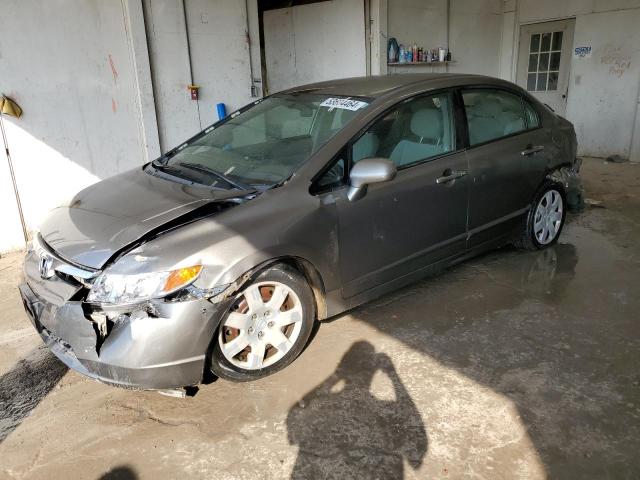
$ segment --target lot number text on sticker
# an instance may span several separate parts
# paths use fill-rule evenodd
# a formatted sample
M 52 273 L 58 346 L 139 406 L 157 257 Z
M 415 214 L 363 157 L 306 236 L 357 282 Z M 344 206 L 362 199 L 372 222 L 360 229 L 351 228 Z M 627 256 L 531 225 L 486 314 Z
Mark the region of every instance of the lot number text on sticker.
M 334 108 L 343 109 L 354 111 L 358 110 L 367 106 L 369 104 L 366 102 L 344 98 L 328 98 L 321 103 L 320 106 L 325 107 L 332 109 Z

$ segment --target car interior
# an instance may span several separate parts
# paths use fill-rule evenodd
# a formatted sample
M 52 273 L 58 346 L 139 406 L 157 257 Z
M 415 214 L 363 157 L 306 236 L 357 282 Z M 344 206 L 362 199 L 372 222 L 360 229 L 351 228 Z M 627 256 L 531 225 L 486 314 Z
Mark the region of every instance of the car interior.
M 463 97 L 468 123 L 470 144 L 475 145 L 525 130 L 526 125 L 523 107 L 520 97 L 510 93 L 501 91 L 478 90 L 474 91 L 463 92 Z
M 353 145 L 352 158 L 354 163 L 362 159 L 376 156 L 388 158 L 395 163 L 397 167 L 403 167 L 427 158 L 433 157 L 453 150 L 454 134 L 451 101 L 448 94 L 442 94 L 419 98 L 408 101 L 382 118 Z

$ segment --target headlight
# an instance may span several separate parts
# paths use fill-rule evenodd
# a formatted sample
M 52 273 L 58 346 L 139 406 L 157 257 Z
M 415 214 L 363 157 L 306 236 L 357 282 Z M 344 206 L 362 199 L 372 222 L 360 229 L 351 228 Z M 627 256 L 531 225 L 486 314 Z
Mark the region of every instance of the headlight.
M 88 302 L 112 304 L 131 304 L 154 298 L 160 298 L 170 294 L 192 283 L 199 275 L 202 269 L 202 265 L 198 265 L 170 271 L 127 275 L 104 272 L 98 276 L 92 286 L 87 298 Z

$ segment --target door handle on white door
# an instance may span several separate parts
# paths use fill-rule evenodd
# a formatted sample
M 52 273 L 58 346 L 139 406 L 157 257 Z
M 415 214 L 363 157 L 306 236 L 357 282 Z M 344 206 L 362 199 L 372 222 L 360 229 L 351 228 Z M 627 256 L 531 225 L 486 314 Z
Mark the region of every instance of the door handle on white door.
M 525 150 L 521 151 L 521 155 L 526 156 L 532 155 L 539 152 L 544 150 L 544 146 L 538 146 L 528 145 Z
M 466 170 L 459 170 L 459 171 L 447 169 L 443 172 L 443 176 L 437 178 L 436 181 L 437 184 L 445 184 L 454 180 L 462 177 L 468 174 Z

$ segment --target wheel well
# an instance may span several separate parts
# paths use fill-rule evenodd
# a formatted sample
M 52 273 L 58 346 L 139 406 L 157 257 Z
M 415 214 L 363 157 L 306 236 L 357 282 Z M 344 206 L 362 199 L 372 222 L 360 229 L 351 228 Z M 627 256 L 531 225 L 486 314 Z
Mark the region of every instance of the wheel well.
M 304 275 L 310 287 L 311 287 L 316 305 L 316 311 L 317 319 L 321 320 L 327 317 L 327 311 L 325 293 L 324 283 L 320 274 L 317 270 L 314 265 L 307 260 L 299 257 L 282 257 L 274 259 L 273 263 L 282 263 L 294 268 Z
M 276 257 L 260 264 L 244 274 L 237 282 L 237 289 L 240 289 L 243 284 L 259 272 L 265 269 L 279 264 L 288 266 L 296 270 L 304 276 L 312 290 L 316 308 L 316 314 L 318 321 L 327 318 L 327 309 L 324 283 L 320 274 L 313 264 L 304 258 L 291 256 Z
M 253 277 L 259 272 L 267 268 L 280 264 L 286 265 L 298 271 L 304 276 L 312 290 L 314 297 L 316 308 L 316 316 L 319 321 L 327 318 L 327 308 L 324 283 L 320 274 L 313 264 L 307 260 L 300 257 L 277 257 L 258 265 L 244 274 L 236 282 L 235 293 L 241 288 L 243 284 Z M 207 350 L 205 365 L 202 379 L 203 383 L 210 383 L 213 379 L 210 367 L 211 353 L 216 336 L 215 333 Z

